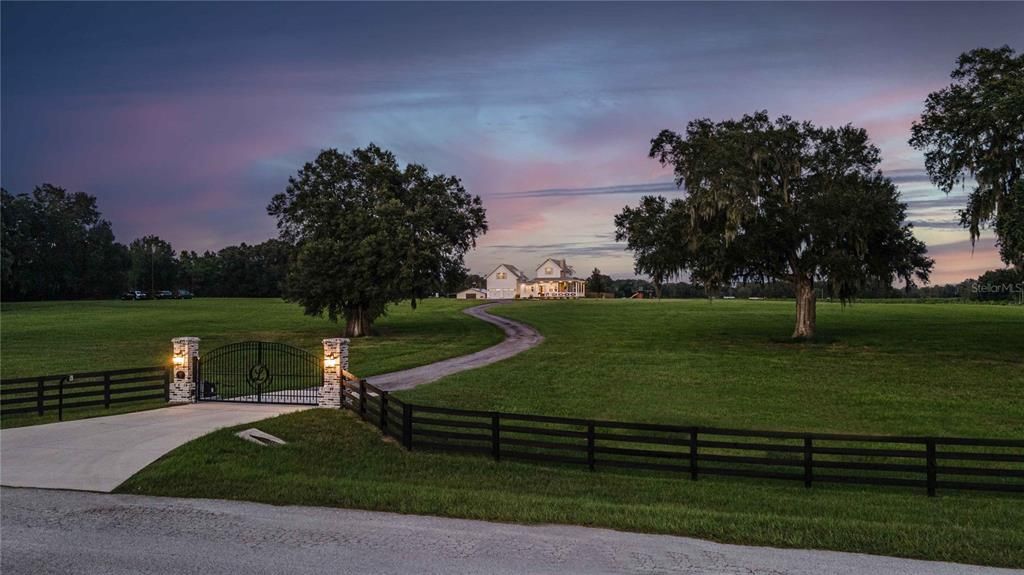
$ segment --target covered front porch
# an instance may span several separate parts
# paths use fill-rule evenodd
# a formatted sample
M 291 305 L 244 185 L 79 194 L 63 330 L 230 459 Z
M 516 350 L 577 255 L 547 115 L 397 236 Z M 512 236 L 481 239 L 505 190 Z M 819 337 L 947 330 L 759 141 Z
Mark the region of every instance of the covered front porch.
M 566 279 L 537 279 L 523 284 L 520 295 L 521 299 L 539 298 L 544 299 L 575 299 L 585 297 L 586 289 L 586 280 L 573 278 Z

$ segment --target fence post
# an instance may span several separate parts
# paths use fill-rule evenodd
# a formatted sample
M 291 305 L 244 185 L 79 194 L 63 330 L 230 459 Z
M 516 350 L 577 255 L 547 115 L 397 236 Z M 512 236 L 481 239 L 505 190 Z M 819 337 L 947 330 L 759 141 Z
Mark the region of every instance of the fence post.
M 934 497 L 936 493 L 937 474 L 936 453 L 936 443 L 934 438 L 926 439 L 926 459 L 927 481 L 927 492 L 929 497 Z
M 408 450 L 412 450 L 412 405 L 405 403 L 402 405 L 403 417 L 402 439 L 404 447 Z
M 589 422 L 587 428 L 587 460 L 590 471 L 595 471 L 595 423 Z
M 44 406 L 45 394 L 45 378 L 41 378 L 38 380 L 37 393 L 37 412 L 39 416 L 43 416 L 45 410 Z
M 379 426 L 381 432 L 386 434 L 388 401 L 388 391 L 381 391 L 379 397 L 380 398 Z
M 366 379 L 360 379 L 359 384 L 359 392 L 360 396 L 359 403 L 358 412 L 361 418 L 365 420 L 366 416 Z
M 103 387 L 104 401 L 104 405 L 105 409 L 109 409 L 110 405 L 110 395 L 111 391 L 110 388 L 111 382 L 109 373 L 105 373 L 104 376 Z
M 813 472 L 813 450 L 812 437 L 808 436 L 804 438 L 804 484 L 806 488 L 810 488 L 812 486 Z
M 500 415 L 495 411 L 491 416 L 491 432 L 492 454 L 494 461 L 500 461 Z
M 164 387 L 164 398 L 165 402 L 169 402 L 170 398 L 170 383 L 172 374 L 172 370 L 169 368 L 164 371 L 164 379 L 163 383 Z
M 698 480 L 698 427 L 693 427 L 690 431 L 690 462 L 691 480 Z
M 61 421 L 63 420 L 63 402 L 64 384 L 68 376 L 64 376 L 59 380 L 58 393 L 58 420 Z

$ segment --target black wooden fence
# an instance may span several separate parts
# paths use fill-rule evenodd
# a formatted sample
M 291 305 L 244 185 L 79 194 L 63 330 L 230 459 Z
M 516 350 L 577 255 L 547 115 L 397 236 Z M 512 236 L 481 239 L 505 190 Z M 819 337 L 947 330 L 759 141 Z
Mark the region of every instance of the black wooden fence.
M 793 480 L 808 488 L 817 483 L 869 484 L 920 488 L 933 497 L 938 489 L 979 490 L 1024 493 L 1024 440 L 780 432 L 606 421 L 459 409 L 411 404 L 400 400 L 362 380 L 345 384 L 343 404 L 408 449 L 437 450 L 485 455 L 497 460 L 523 460 L 575 465 L 595 470 L 602 468 L 640 469 L 679 473 L 696 480 L 702 476 L 731 476 Z
M 71 374 L 26 377 L 0 380 L 0 415 L 33 414 L 40 416 L 57 411 L 58 419 L 63 420 L 63 410 L 101 406 L 105 408 L 124 403 L 159 400 L 168 401 L 171 373 L 168 367 L 158 366 Z

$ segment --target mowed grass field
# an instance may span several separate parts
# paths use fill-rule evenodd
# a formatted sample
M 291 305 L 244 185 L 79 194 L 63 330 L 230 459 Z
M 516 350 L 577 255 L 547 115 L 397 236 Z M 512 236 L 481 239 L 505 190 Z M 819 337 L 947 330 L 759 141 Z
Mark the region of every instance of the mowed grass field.
M 543 344 L 512 359 L 398 394 L 403 400 L 449 406 L 621 420 L 806 431 L 1024 437 L 1024 309 L 1007 306 L 902 304 L 819 305 L 819 342 L 791 343 L 793 303 L 730 301 L 581 301 L 577 302 L 521 302 L 497 308 L 494 312 L 533 324 L 546 336 Z M 259 427 L 291 442 L 280 449 L 267 449 L 241 442 L 225 429 L 180 447 L 121 486 L 123 492 L 252 500 L 277 504 L 329 505 L 504 521 L 568 523 L 708 538 L 733 543 L 841 550 L 1024 568 L 1024 499 L 1018 495 L 942 491 L 933 499 L 916 489 L 829 485 L 806 489 L 798 484 L 759 479 L 705 478 L 695 482 L 677 474 L 602 470 L 596 473 L 574 467 L 491 461 L 484 457 L 404 451 L 347 412 L 316 410 L 266 420 Z
M 169 364 L 171 355 L 171 338 L 182 336 L 201 337 L 201 353 L 229 343 L 248 340 L 284 342 L 322 356 L 322 339 L 343 336 L 344 325 L 304 315 L 300 306 L 277 299 L 201 298 L 192 300 L 7 303 L 0 308 L 0 374 L 6 378 Z M 460 313 L 475 302 L 432 298 L 421 302 L 415 311 L 407 304 L 392 306 L 388 315 L 375 322 L 375 336 L 352 341 L 350 371 L 362 377 L 413 367 L 482 349 L 503 339 L 500 329 Z
M 299 306 L 274 299 L 225 299 L 201 298 L 192 300 L 43 302 L 3 304 L 0 310 L 0 377 L 11 378 L 167 365 L 171 356 L 171 337 L 196 336 L 201 338 L 200 354 L 221 345 L 246 340 L 285 342 L 322 356 L 321 339 L 343 335 L 343 325 L 304 315 Z M 502 340 L 501 330 L 461 313 L 474 302 L 441 299 L 422 300 L 415 311 L 407 304 L 392 306 L 390 313 L 375 324 L 375 336 L 352 341 L 350 371 L 363 377 L 398 370 L 476 351 Z M 65 420 L 164 406 L 162 401 L 119 404 L 106 410 L 101 407 L 66 410 Z M 56 411 L 40 416 L 29 414 L 5 416 L 0 423 L 4 427 L 47 423 L 57 420 Z
M 494 313 L 535 325 L 545 336 L 545 344 L 500 364 L 452 376 L 437 383 L 400 394 L 401 400 L 478 409 L 617 420 L 777 430 L 996 437 L 1024 437 L 1024 307 L 950 304 L 859 303 L 844 307 L 838 304 L 818 303 L 819 342 L 798 344 L 789 340 L 795 305 L 782 301 L 683 301 L 587 300 L 575 302 L 524 302 L 497 308 Z

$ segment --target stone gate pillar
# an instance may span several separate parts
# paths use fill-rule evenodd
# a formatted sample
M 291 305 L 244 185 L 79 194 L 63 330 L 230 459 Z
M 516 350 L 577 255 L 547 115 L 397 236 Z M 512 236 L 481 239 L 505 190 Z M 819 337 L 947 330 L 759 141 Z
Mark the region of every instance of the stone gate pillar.
M 349 366 L 349 338 L 330 338 L 323 340 L 324 363 L 323 380 L 319 401 L 319 407 L 336 408 L 341 408 L 343 399 L 342 387 L 343 383 L 343 371 L 347 371 Z
M 171 339 L 173 348 L 172 358 L 173 378 L 170 385 L 169 396 L 169 403 L 188 403 L 196 401 L 194 374 L 194 364 L 198 356 L 200 337 L 179 337 Z

